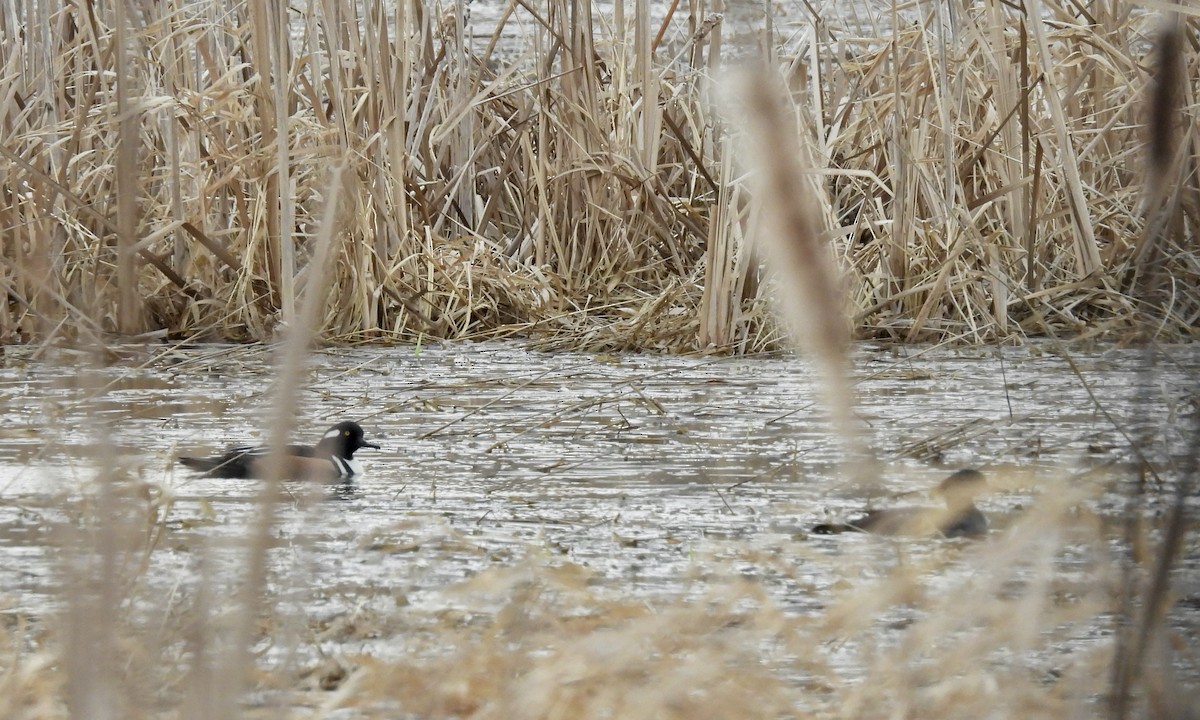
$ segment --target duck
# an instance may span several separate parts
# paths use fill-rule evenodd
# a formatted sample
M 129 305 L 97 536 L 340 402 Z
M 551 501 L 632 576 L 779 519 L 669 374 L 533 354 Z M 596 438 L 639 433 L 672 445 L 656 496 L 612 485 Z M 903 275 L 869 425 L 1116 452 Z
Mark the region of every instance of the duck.
M 348 480 L 362 473 L 362 465 L 353 455 L 362 448 L 381 449 L 380 445 L 366 440 L 363 428 L 357 422 L 343 421 L 330 427 L 315 446 L 289 445 L 284 450 L 284 479 L 318 481 L 331 483 Z M 177 459 L 182 465 L 207 477 L 237 479 L 266 478 L 269 447 L 261 446 L 239 446 L 230 448 L 220 455 L 213 457 L 197 457 L 183 456 Z
M 974 504 L 975 498 L 989 489 L 986 479 L 980 471 L 968 468 L 959 470 L 943 480 L 932 493 L 942 497 L 946 505 L 945 509 L 927 508 L 906 508 L 871 510 L 845 523 L 823 523 L 812 528 L 812 533 L 829 535 L 847 532 L 863 532 L 881 535 L 924 535 L 937 534 L 949 538 L 978 538 L 987 534 L 989 526 L 987 518 Z

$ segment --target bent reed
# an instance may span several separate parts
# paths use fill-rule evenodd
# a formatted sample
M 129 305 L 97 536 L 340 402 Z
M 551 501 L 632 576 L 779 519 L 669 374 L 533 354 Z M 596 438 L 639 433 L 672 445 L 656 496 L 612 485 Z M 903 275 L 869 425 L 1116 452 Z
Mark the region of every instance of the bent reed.
M 184 339 L 265 340 L 294 318 L 332 165 L 346 163 L 333 272 L 319 326 L 327 339 L 349 341 L 522 337 L 543 346 L 576 349 L 757 352 L 779 346 L 783 333 L 771 317 L 751 231 L 757 220 L 712 90 L 719 68 L 733 60 L 718 5 L 651 21 L 650 2 L 636 2 L 615 21 L 586 2 L 512 3 L 483 37 L 449 3 L 440 15 L 420 3 L 285 3 L 208 1 L 88 5 L 46 2 L 9 5 L 0 14 L 0 119 L 1 343 L 69 338 L 83 333 L 160 331 Z M 802 17 L 781 62 L 824 189 L 822 226 L 848 279 L 857 336 L 917 341 L 1132 336 L 1146 314 L 1160 339 L 1195 339 L 1200 315 L 1200 260 L 1184 239 L 1194 235 L 1194 204 L 1178 189 L 1196 144 L 1181 143 L 1161 259 L 1172 288 L 1152 309 L 1134 299 L 1147 233 L 1141 210 L 1147 17 L 1112 6 L 1093 9 L 1119 16 L 1086 15 L 1077 5 L 1050 1 L 1036 13 L 996 1 L 959 11 L 954 34 L 934 17 L 891 17 L 892 28 L 865 38 L 837 26 L 868 10 L 850 7 L 842 18 Z M 1185 58 L 1186 93 L 1196 94 L 1195 53 Z

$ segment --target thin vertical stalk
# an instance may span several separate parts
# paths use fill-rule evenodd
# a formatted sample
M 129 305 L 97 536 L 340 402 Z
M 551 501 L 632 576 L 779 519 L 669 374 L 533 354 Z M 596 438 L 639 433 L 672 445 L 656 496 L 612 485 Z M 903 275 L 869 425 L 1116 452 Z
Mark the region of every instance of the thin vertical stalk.
M 845 466 L 852 481 L 871 488 L 875 482 L 874 464 L 867 442 L 853 415 L 854 393 L 849 374 L 849 324 L 844 312 L 845 300 L 841 279 L 828 246 L 811 177 L 807 176 L 808 148 L 797 140 L 805 135 L 798 129 L 793 111 L 785 110 L 772 76 L 762 71 L 741 79 L 746 128 L 753 165 L 754 190 L 762 209 L 763 221 L 758 229 L 764 246 L 771 252 L 773 272 L 779 283 L 781 309 L 790 323 L 794 337 L 813 357 L 823 379 L 822 386 L 835 432 L 845 448 Z
M 116 163 L 116 183 L 118 214 L 117 260 L 119 303 L 118 316 L 118 332 L 127 335 L 138 333 L 141 327 L 136 259 L 136 251 L 138 220 L 138 197 L 141 191 L 138 173 L 138 152 L 140 113 L 133 110 L 130 100 L 135 80 L 133 67 L 128 58 L 128 20 L 125 0 L 114 2 L 116 17 L 115 37 L 116 93 L 116 121 L 118 125 L 118 149 Z
M 287 324 L 293 322 L 295 317 L 295 244 L 293 237 L 295 212 L 291 189 L 289 111 L 291 65 L 290 60 L 290 28 L 288 15 L 290 2 L 275 2 L 276 11 L 274 26 L 275 51 L 274 66 L 275 126 L 278 130 L 275 140 L 276 158 L 276 176 L 278 180 L 279 219 L 278 228 L 279 268 L 279 286 L 282 317 Z
M 290 328 L 278 362 L 279 370 L 274 392 L 275 405 L 268 435 L 269 452 L 265 479 L 257 500 L 259 514 L 247 537 L 244 580 L 238 600 L 238 616 L 226 657 L 218 671 L 225 674 L 216 687 L 243 688 L 249 675 L 250 653 L 256 620 L 264 605 L 271 535 L 277 523 L 278 509 L 283 493 L 285 447 L 297 412 L 298 391 L 303 379 L 304 360 L 317 333 L 328 290 L 329 262 L 332 254 L 345 166 L 341 163 L 333 168 L 326 195 L 326 202 L 313 256 L 310 262 L 300 316 Z M 218 701 L 216 717 L 236 718 L 240 716 L 238 704 L 242 692 L 232 692 Z
M 272 88 L 272 59 L 274 55 L 271 42 L 271 18 L 266 0 L 249 0 L 250 19 L 249 23 L 254 66 L 258 76 L 254 89 L 255 100 L 262 148 L 274 147 L 279 133 L 286 133 L 286 129 L 278 126 L 276 102 Z M 267 249 L 266 269 L 270 280 L 269 291 L 278 299 L 281 307 L 283 300 L 281 288 L 283 270 L 280 207 L 281 177 L 264 167 L 262 173 L 265 177 L 262 205 L 265 209 L 265 241 Z M 277 68 L 277 72 L 284 73 L 287 69 Z M 249 232 L 256 232 L 251 226 Z

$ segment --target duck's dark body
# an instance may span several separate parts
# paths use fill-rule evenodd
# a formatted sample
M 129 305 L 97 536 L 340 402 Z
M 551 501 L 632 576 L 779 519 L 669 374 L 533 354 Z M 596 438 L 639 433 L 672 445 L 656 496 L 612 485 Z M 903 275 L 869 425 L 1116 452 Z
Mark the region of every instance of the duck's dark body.
M 353 422 L 342 422 L 330 428 L 316 446 L 288 445 L 282 457 L 284 478 L 330 482 L 347 479 L 361 473 L 361 467 L 353 456 L 356 451 L 363 448 L 381 449 L 379 445 L 365 441 L 362 427 Z M 266 447 L 243 446 L 230 449 L 220 456 L 206 458 L 179 457 L 180 463 L 209 477 L 242 479 L 247 478 L 261 478 L 267 476 L 269 451 Z
M 989 526 L 986 516 L 976 507 L 972 504 L 969 508 L 961 512 L 949 521 L 944 523 L 940 532 L 947 537 L 980 537 L 987 534 Z
M 947 508 L 908 508 L 872 510 L 845 523 L 824 523 L 811 528 L 814 534 L 837 534 L 847 532 L 863 532 L 884 535 L 917 535 L 940 534 L 946 537 L 980 537 L 988 532 L 988 518 L 973 504 L 973 499 L 987 487 L 983 474 L 970 468 L 954 473 L 939 485 L 937 492 L 945 498 Z

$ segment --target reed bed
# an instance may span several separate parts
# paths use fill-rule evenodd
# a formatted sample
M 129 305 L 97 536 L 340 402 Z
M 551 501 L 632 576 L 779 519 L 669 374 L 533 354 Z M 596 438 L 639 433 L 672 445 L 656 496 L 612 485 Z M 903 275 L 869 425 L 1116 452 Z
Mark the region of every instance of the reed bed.
M 193 339 L 267 340 L 294 318 L 332 165 L 346 164 L 332 278 L 319 327 L 324 338 L 347 341 L 522 337 L 549 348 L 754 351 L 776 347 L 780 338 L 750 235 L 758 220 L 713 90 L 721 68 L 748 53 L 724 35 L 719 7 L 698 3 L 652 24 L 649 3 L 634 2 L 618 23 L 586 2 L 513 3 L 481 38 L 457 5 L 311 2 L 300 9 L 229 0 L 89 6 L 50 2 L 16 4 L 0 12 L 0 97 L 5 97 L 0 141 L 1 337 L 6 342 L 78 337 L 80 332 L 154 333 Z M 871 8 L 854 6 L 837 17 L 794 17 L 788 44 L 774 44 L 821 186 L 821 228 L 848 276 L 857 335 L 910 341 L 953 338 L 974 342 L 1042 336 L 1127 338 L 1143 313 L 1155 317 L 1158 338 L 1193 339 L 1200 311 L 1193 183 L 1182 182 L 1195 163 L 1194 106 L 1183 103 L 1184 136 L 1174 157 L 1163 264 L 1172 289 L 1161 302 L 1142 304 L 1131 295 L 1143 258 L 1143 113 L 1149 17 L 1126 10 L 1087 14 L 1071 3 L 994 4 L 958 10 L 954 32 L 940 15 L 898 15 L 879 28 Z M 1196 54 L 1184 57 L 1185 97 L 1196 92 Z

